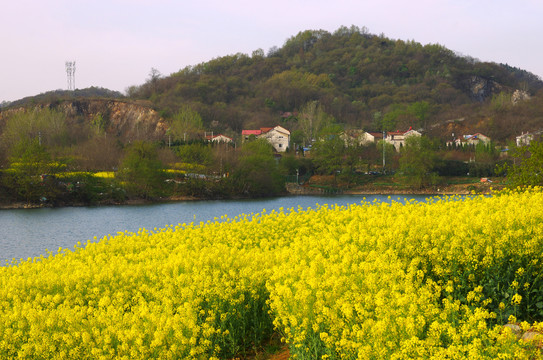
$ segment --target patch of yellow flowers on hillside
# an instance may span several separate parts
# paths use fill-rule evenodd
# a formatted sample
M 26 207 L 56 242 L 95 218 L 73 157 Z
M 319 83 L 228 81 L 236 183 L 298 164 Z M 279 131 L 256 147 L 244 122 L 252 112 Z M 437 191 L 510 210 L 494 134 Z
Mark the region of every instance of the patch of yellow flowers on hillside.
M 293 209 L 246 215 L 207 223 L 178 225 L 111 236 L 50 255 L 0 266 L 0 359 L 87 359 L 231 359 L 259 346 L 275 331 L 281 334 L 296 359 L 398 359 L 417 358 L 440 359 L 541 359 L 541 353 L 533 343 L 521 341 L 504 324 L 514 321 L 525 329 L 542 330 L 543 300 L 540 277 L 543 260 L 543 194 L 539 188 L 524 192 L 518 191 L 486 197 L 432 199 L 425 203 L 364 203 L 348 206 L 319 206 L 315 209 Z

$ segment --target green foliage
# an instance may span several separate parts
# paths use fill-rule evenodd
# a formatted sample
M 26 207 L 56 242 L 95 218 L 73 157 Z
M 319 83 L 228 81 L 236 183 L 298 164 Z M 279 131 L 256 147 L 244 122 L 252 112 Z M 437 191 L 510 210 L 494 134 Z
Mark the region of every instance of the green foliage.
M 233 171 L 231 178 L 233 188 L 239 194 L 254 196 L 271 196 L 281 194 L 284 190 L 284 178 L 281 174 L 276 160 L 275 160 L 272 146 L 265 139 L 258 139 L 254 141 L 245 143 L 243 146 L 241 155 L 237 166 Z
M 193 143 L 191 144 L 181 145 L 176 148 L 176 154 L 184 163 L 201 165 L 205 167 L 210 166 L 213 162 L 213 155 L 211 146 L 209 144 L 197 143 Z
M 437 164 L 438 160 L 434 147 L 430 139 L 424 136 L 410 136 L 406 138 L 405 145 L 402 149 L 399 161 L 400 165 L 399 170 L 408 180 L 411 185 L 415 187 L 420 188 L 430 185 L 435 185 L 438 181 L 438 175 L 433 171 Z
M 332 33 L 324 31 L 303 31 L 287 40 L 282 48 L 269 50 L 267 57 L 260 51 L 251 56 L 240 54 L 224 56 L 183 70 L 169 77 L 157 79 L 155 92 L 147 91 L 145 85 L 135 96 L 151 99 L 159 109 L 173 114 L 180 105 L 188 103 L 198 109 L 205 127 L 213 121 L 236 131 L 257 119 L 264 124 L 277 118 L 280 111 L 301 111 L 306 104 L 317 101 L 325 113 L 345 124 L 360 128 L 373 126 L 373 130 L 382 130 L 382 124 L 375 128 L 373 113 L 388 114 L 386 128 L 391 129 L 408 121 L 410 126 L 427 128 L 432 124 L 450 119 L 450 105 L 458 106 L 474 103 L 471 80 L 475 78 L 490 85 L 492 81 L 511 88 L 524 88 L 531 94 L 542 88 L 543 84 L 536 76 L 530 76 L 508 66 L 478 62 L 471 58 L 460 56 L 438 44 L 422 45 L 413 41 L 394 40 L 371 34 L 366 29 L 342 27 Z M 485 91 L 478 100 L 486 100 L 494 95 L 494 91 Z M 495 132 L 501 136 L 511 131 L 506 126 Z
M 70 143 L 67 120 L 65 114 L 54 110 L 35 108 L 37 109 L 17 112 L 8 117 L 4 128 L 1 135 L 1 142 L 4 147 L 8 149 L 7 152 L 13 156 L 18 156 L 16 147 L 21 144 L 26 143 L 34 139 L 40 144 L 49 147 L 65 146 Z
M 322 174 L 333 174 L 335 175 L 340 172 L 343 166 L 343 159 L 345 152 L 345 143 L 340 134 L 342 130 L 338 125 L 332 125 L 321 130 L 318 140 L 314 143 L 311 151 L 313 160 L 317 171 Z
M 182 106 L 173 116 L 170 120 L 170 132 L 173 137 L 173 140 L 182 140 L 184 141 L 188 138 L 194 138 L 198 134 L 203 131 L 203 126 L 202 119 L 199 113 L 188 106 Z
M 543 185 L 543 141 L 532 141 L 529 146 L 515 147 L 512 154 L 513 160 L 513 164 L 507 163 L 498 166 L 497 171 L 500 173 L 505 173 L 507 176 L 509 186 L 514 188 L 518 186 L 539 186 Z
M 15 146 L 13 151 L 16 155 L 10 158 L 9 167 L 5 170 L 2 179 L 6 187 L 11 190 L 15 197 L 15 200 L 23 200 L 29 203 L 36 203 L 42 201 L 54 202 L 60 191 L 58 182 L 54 176 L 62 169 L 63 164 L 52 161 L 51 157 L 43 145 L 40 145 L 38 139 L 31 141 L 21 141 Z
M 106 130 L 109 125 L 109 120 L 100 113 L 97 113 L 93 118 L 91 121 L 93 126 L 95 127 L 98 134 L 103 134 Z
M 140 196 L 146 198 L 156 197 L 162 195 L 164 185 L 165 175 L 163 169 L 163 165 L 158 158 L 156 145 L 148 142 L 138 141 L 130 145 L 126 151 L 126 154 L 121 163 L 120 169 L 116 175 L 119 179 L 124 182 L 126 187 L 131 195 Z
M 325 112 L 321 104 L 317 101 L 313 101 L 306 103 L 300 112 L 298 125 L 299 129 L 303 135 L 303 139 L 304 145 L 310 145 L 320 136 L 323 130 L 335 122 L 334 118 Z
M 58 179 L 64 184 L 63 193 L 60 197 L 60 200 L 69 204 L 87 204 L 92 205 L 100 203 L 102 201 L 107 201 L 122 202 L 126 200 L 126 192 L 114 178 L 104 178 L 98 177 L 89 172 L 74 172 L 72 173 L 62 173 L 58 175 Z
M 466 162 L 458 160 L 442 160 L 432 169 L 440 176 L 466 176 L 470 171 L 470 167 Z

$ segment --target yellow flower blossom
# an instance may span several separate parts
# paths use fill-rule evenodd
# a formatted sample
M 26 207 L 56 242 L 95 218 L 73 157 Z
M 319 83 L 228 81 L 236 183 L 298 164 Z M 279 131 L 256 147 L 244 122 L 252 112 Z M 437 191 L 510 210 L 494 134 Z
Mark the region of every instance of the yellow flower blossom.
M 368 203 L 346 206 L 320 205 L 313 209 L 291 209 L 221 218 L 207 223 L 173 225 L 151 231 L 123 232 L 36 259 L 0 266 L 0 359 L 8 358 L 231 359 L 239 357 L 244 348 L 251 348 L 270 339 L 274 330 L 290 346 L 292 358 L 350 359 L 463 358 L 542 358 L 502 331 L 505 322 L 522 322 L 522 328 L 543 329 L 540 323 L 530 324 L 525 308 L 537 309 L 538 303 L 528 291 L 539 284 L 538 274 L 542 271 L 543 197 L 540 188 L 525 192 L 510 192 L 492 196 L 433 198 L 424 203 L 411 202 Z

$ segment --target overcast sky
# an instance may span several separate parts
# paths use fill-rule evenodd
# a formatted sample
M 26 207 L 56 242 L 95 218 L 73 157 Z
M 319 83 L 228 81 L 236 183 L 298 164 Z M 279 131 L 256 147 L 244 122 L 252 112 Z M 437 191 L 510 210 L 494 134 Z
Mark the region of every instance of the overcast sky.
M 130 86 L 144 84 L 152 67 L 166 76 L 190 65 L 195 65 L 222 56 L 238 53 L 250 54 L 260 48 L 267 52 L 273 46 L 281 47 L 287 39 L 301 31 L 322 29 L 332 32 L 342 26 L 365 26 L 371 34 L 382 34 L 391 39 L 413 40 L 423 44 L 438 43 L 452 50 L 481 60 L 507 64 L 521 68 L 543 77 L 543 50 L 541 37 L 543 33 L 543 0 L 371 0 L 279 0 L 263 2 L 256 0 L 15 0 L 0 4 L 0 101 L 11 101 L 52 90 L 67 88 L 66 60 L 76 61 L 75 88 L 102 87 L 123 92 Z

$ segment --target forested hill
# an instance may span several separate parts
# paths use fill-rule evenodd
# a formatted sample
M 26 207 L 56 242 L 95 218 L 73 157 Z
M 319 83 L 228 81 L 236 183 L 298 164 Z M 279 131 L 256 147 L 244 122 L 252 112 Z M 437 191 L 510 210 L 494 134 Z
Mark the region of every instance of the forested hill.
M 129 96 L 151 100 L 156 110 L 167 120 L 188 105 L 200 114 L 207 129 L 228 133 L 239 133 L 240 129 L 271 125 L 282 122 L 293 131 L 297 126 L 297 117 L 316 101 L 322 111 L 347 127 L 374 130 L 404 128 L 410 126 L 432 132 L 437 136 L 449 136 L 451 120 L 461 119 L 465 131 L 481 131 L 498 140 L 506 140 L 518 132 L 543 128 L 543 96 L 540 91 L 543 87 L 541 79 L 533 74 L 508 65 L 482 62 L 468 56 L 462 56 L 438 44 L 422 45 L 414 41 L 393 40 L 381 35 L 371 35 L 366 28 L 340 27 L 336 32 L 307 30 L 289 38 L 281 48 L 272 48 L 266 53 L 260 49 L 250 54 L 237 54 L 220 57 L 185 69 L 164 78 L 156 73 L 143 85 L 129 89 Z M 446 128 L 435 124 L 450 124 Z

